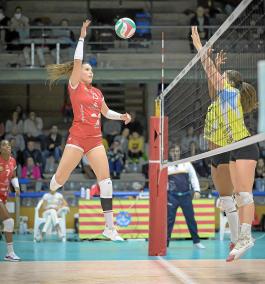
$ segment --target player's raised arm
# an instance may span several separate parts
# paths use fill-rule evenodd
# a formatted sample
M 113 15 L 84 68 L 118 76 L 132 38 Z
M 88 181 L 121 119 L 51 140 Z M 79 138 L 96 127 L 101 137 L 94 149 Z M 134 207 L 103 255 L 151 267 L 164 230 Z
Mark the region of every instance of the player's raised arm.
M 91 22 L 88 20 L 86 20 L 83 24 L 81 30 L 80 35 L 75 52 L 74 57 L 74 64 L 72 73 L 70 77 L 70 81 L 72 86 L 75 87 L 79 83 L 81 75 L 81 71 L 83 59 L 83 57 L 84 41 L 87 34 L 87 29 Z

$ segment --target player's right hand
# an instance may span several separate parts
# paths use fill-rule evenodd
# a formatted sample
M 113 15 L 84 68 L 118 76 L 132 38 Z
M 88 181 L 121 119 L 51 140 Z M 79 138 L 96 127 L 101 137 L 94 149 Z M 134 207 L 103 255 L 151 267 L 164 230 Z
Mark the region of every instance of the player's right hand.
M 87 21 L 84 21 L 82 26 L 80 36 L 81 38 L 85 38 L 87 33 L 87 29 L 89 26 L 91 22 L 90 20 L 85 20 Z

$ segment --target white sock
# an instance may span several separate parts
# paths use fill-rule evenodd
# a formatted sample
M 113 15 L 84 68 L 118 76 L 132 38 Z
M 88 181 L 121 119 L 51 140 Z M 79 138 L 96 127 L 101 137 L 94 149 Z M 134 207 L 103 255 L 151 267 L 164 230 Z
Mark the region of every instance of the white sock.
M 111 229 L 112 228 L 114 228 L 113 213 L 113 211 L 105 211 L 107 212 L 103 212 L 105 220 L 105 223 L 107 227 Z
M 242 222 L 241 229 L 241 234 L 246 235 L 251 237 L 251 224 L 243 223 Z
M 54 191 L 55 191 L 59 188 L 63 186 L 63 185 L 58 184 L 55 178 L 55 176 L 54 174 L 50 182 L 50 189 Z
M 232 212 L 225 212 L 227 217 L 230 230 L 231 234 L 230 236 L 231 240 L 234 244 L 237 242 L 239 235 L 239 218 L 237 210 Z
M 7 252 L 9 256 L 11 253 L 14 253 L 13 244 L 14 243 L 7 243 Z
M 237 242 L 239 235 L 239 217 L 238 213 L 234 200 L 232 196 L 221 196 L 220 199 L 221 207 L 224 211 L 228 220 L 229 227 L 231 234 L 230 236 L 231 240 L 234 244 Z

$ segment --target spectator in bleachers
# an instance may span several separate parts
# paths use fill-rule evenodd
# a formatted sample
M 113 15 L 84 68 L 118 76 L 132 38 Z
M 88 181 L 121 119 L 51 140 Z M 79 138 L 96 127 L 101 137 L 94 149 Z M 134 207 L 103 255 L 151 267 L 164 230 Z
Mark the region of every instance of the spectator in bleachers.
M 195 149 L 198 149 L 199 142 L 197 137 L 194 132 L 194 128 L 193 125 L 192 125 L 187 128 L 187 132 L 185 136 L 182 137 L 181 142 L 180 144 L 183 156 L 184 157 L 188 156 L 190 153 L 191 148 L 190 147 L 192 142 L 196 143 L 195 144 Z
M 201 39 L 206 41 L 207 40 L 209 39 L 209 32 L 208 28 L 204 28 L 204 26 L 209 26 L 209 19 L 204 13 L 204 9 L 202 6 L 198 6 L 196 10 L 196 14 L 195 16 L 191 18 L 190 23 L 191 26 L 197 26 L 198 28 L 198 32 L 200 36 Z M 194 47 L 191 38 L 191 34 L 189 34 L 190 46 L 191 51 L 194 52 Z
M 22 167 L 22 171 L 21 176 L 23 178 L 27 178 L 35 180 L 37 180 L 41 179 L 41 174 L 40 167 L 37 165 L 35 163 L 32 157 L 28 157 L 26 161 L 26 164 Z
M 44 136 L 42 131 L 43 127 L 43 122 L 41 117 L 37 117 L 35 113 L 36 112 L 30 112 L 29 117 L 25 120 L 24 125 L 24 132 L 26 141 L 29 139 L 34 139 L 40 142 L 41 144 L 41 149 L 44 150 L 46 149 L 46 137 Z
M 10 28 L 11 32 L 16 32 L 16 39 L 24 39 L 29 37 L 29 18 L 22 14 L 22 9 L 19 5 L 15 8 L 15 12 L 12 18 L 11 17 Z
M 24 151 L 25 147 L 25 141 L 23 135 L 18 132 L 18 130 L 17 126 L 13 126 L 15 127 L 12 127 L 11 133 L 10 131 L 9 133 L 5 135 L 5 139 L 10 141 L 11 139 L 15 139 L 17 147 L 18 146 L 19 151 Z
M 62 137 L 58 131 L 58 127 L 55 125 L 53 125 L 47 138 L 47 150 L 45 150 L 45 157 L 47 158 L 51 156 L 53 156 L 55 162 L 58 163 L 62 155 L 62 151 L 61 147 L 62 141 Z
M 26 118 L 26 115 L 23 109 L 22 105 L 18 104 L 18 106 L 17 104 L 14 111 L 18 113 L 18 118 L 19 120 L 23 120 L 23 122 Z
M 131 117 L 131 123 L 127 125 L 126 124 L 126 128 L 128 128 L 130 132 L 131 135 L 134 132 L 136 132 L 140 134 L 141 136 L 143 133 L 143 128 L 141 124 L 136 118 L 136 113 L 134 112 L 132 112 L 130 113 Z
M 61 27 L 65 27 L 63 28 L 57 29 L 53 29 L 52 32 L 52 36 L 61 40 L 60 49 L 63 50 L 68 50 L 67 59 L 72 58 L 74 52 L 74 48 L 70 48 L 75 44 L 75 36 L 72 30 L 69 29 L 69 20 L 67 19 L 62 19 L 59 24 Z M 56 49 L 55 47 L 51 49 L 51 53 L 55 60 L 56 62 Z
M 10 18 L 5 15 L 5 12 L 3 7 L 0 7 L 0 27 L 8 27 L 7 26 L 9 25 L 10 19 Z M 9 40 L 8 36 L 9 38 L 9 30 L 5 29 L 3 29 L 1 28 L 0 33 L 0 43 L 4 44 Z
M 259 159 L 257 162 L 257 164 L 255 174 L 255 178 L 265 178 L 265 166 L 264 159 L 260 158 Z
M 111 145 L 116 135 L 119 135 L 121 131 L 121 125 L 120 121 L 116 120 L 107 120 L 103 125 L 103 132 L 104 136 L 108 142 L 109 145 Z
M 111 146 L 107 154 L 109 163 L 110 175 L 111 173 L 112 178 L 119 178 L 120 176 L 121 171 L 122 173 L 123 167 L 124 153 L 122 152 L 119 141 L 114 141 L 111 145 Z
M 135 161 L 139 161 L 137 160 L 142 157 L 144 152 L 144 137 L 139 134 L 138 132 L 134 131 L 130 137 L 129 139 L 128 146 L 128 156 Z
M 7 134 L 11 134 L 14 128 L 16 130 L 18 134 L 23 134 L 24 128 L 24 123 L 22 119 L 20 119 L 18 114 L 15 110 L 12 115 L 12 119 L 7 120 L 5 126 L 5 133 Z
M 1 141 L 4 137 L 5 133 L 5 126 L 3 122 L 1 120 L 0 122 L 0 139 Z
M 128 154 L 128 142 L 129 134 L 129 130 L 128 128 L 124 128 L 121 134 L 122 135 L 117 135 L 114 139 L 114 141 L 118 141 L 120 144 L 120 148 L 121 150 L 125 155 L 126 158 Z
M 36 141 L 30 140 L 27 143 L 27 147 L 23 152 L 23 165 L 25 165 L 28 157 L 32 157 L 34 161 L 35 164 L 41 168 L 42 175 L 45 169 L 46 160 L 44 159 L 43 158 L 41 151 L 38 149 L 36 149 L 35 142 Z
M 20 148 L 21 146 L 17 144 L 17 142 L 15 138 L 10 138 L 10 143 L 12 151 L 12 155 L 15 159 L 17 163 L 18 166 L 20 166 L 20 170 L 23 163 L 23 151 L 20 150 Z

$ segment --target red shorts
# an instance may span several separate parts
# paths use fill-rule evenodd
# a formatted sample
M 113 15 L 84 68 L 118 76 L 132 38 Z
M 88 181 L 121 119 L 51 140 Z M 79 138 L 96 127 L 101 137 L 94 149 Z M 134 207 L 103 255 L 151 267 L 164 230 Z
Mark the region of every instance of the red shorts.
M 85 154 L 95 148 L 98 147 L 102 146 L 103 148 L 102 140 L 102 136 L 98 136 L 94 137 L 93 136 L 85 138 L 81 138 L 70 134 L 68 137 L 66 144 L 66 146 L 71 146 L 79 149 L 85 153 Z
M 0 202 L 4 202 L 2 203 L 6 204 L 8 196 L 8 192 L 0 191 Z

